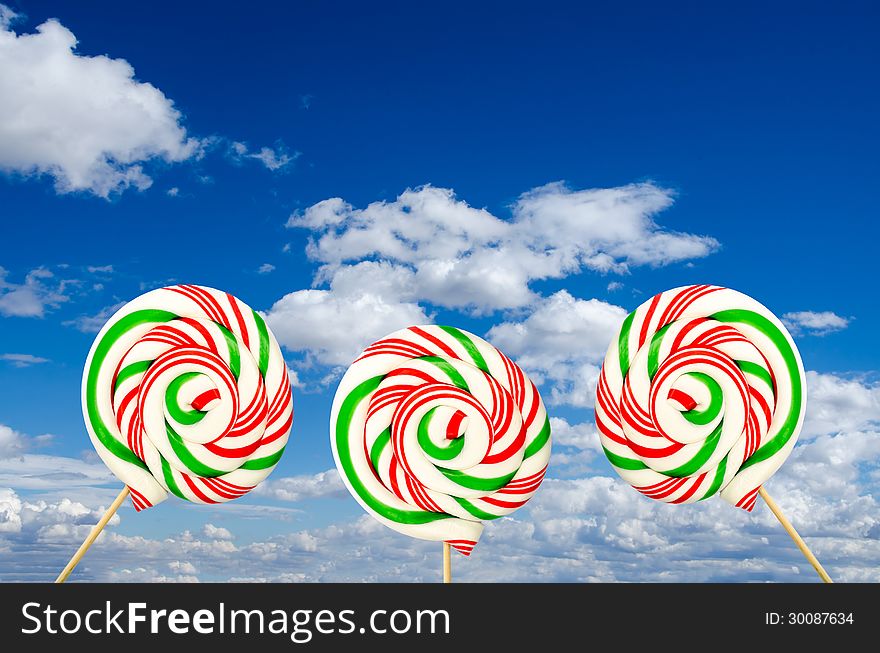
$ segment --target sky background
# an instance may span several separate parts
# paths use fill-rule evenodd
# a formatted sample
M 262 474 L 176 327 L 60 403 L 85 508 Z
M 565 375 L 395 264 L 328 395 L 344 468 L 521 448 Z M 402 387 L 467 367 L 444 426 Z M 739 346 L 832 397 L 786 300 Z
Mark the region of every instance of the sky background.
M 534 376 L 553 416 L 554 450 L 548 478 L 533 501 L 512 516 L 489 524 L 472 557 L 453 560 L 457 581 L 815 581 L 812 571 L 761 501 L 749 515 L 716 498 L 687 507 L 651 503 L 615 476 L 600 450 L 591 412 L 598 365 L 626 313 L 656 292 L 689 283 L 725 284 L 754 296 L 789 324 L 808 370 L 808 418 L 796 452 L 767 487 L 836 580 L 880 581 L 880 351 L 876 346 L 876 187 L 878 176 L 878 10 L 871 3 L 665 4 L 470 3 L 337 5 L 322 3 L 54 3 L 33 1 L 0 6 L 0 581 L 51 581 L 120 488 L 92 450 L 80 416 L 80 376 L 94 334 L 118 306 L 142 292 L 173 282 L 205 284 L 229 291 L 265 314 L 295 375 L 295 421 L 287 452 L 268 481 L 242 500 L 209 508 L 172 499 L 141 514 L 126 505 L 72 577 L 76 580 L 173 580 L 398 581 L 440 579 L 440 545 L 408 539 L 372 521 L 340 485 L 328 444 L 327 417 L 339 375 L 364 345 L 411 322 L 449 323 L 489 338 Z M 502 235 L 503 247 L 479 230 L 485 223 Z M 355 228 L 365 231 L 369 246 L 345 237 Z

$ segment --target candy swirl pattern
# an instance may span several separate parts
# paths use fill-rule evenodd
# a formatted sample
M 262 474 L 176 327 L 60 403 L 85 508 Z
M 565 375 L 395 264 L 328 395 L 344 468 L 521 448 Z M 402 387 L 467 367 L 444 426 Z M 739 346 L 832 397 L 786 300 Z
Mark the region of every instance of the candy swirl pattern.
M 752 298 L 730 289 L 703 284 L 672 289 L 652 297 L 629 315 L 608 350 L 598 384 L 595 412 L 601 445 L 616 472 L 641 493 L 653 499 L 675 504 L 699 501 L 718 493 L 732 504 L 751 512 L 761 485 L 775 473 L 791 453 L 803 423 L 806 394 L 804 370 L 800 355 L 788 331 L 772 313 Z
M 330 429 L 331 443 L 337 466 L 349 491 L 369 514 L 394 530 L 416 538 L 446 542 L 465 555 L 470 555 L 483 529 L 482 522 L 509 514 L 524 504 L 535 494 L 546 472 L 551 446 L 550 426 L 545 407 L 534 384 L 514 362 L 481 338 L 453 327 L 413 326 L 396 332 L 368 346 L 342 377 L 332 407 Z
M 244 495 L 269 475 L 284 451 L 292 427 L 293 407 L 289 374 L 278 345 L 261 316 L 232 295 L 210 288 L 192 285 L 178 285 L 150 291 L 129 302 L 109 319 L 97 336 L 86 361 L 82 387 L 82 403 L 86 426 L 95 449 L 112 472 L 129 487 L 134 508 L 139 511 L 163 501 L 170 492 L 183 500 L 206 504 L 222 503 Z

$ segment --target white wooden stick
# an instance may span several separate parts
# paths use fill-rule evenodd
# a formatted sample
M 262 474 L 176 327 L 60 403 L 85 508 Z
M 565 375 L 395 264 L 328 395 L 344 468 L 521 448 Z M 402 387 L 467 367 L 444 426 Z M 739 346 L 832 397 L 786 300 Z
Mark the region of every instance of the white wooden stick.
M 118 509 L 129 493 L 129 488 L 125 486 L 92 530 L 88 536 L 56 579 L 55 583 L 64 583 L 68 577 L 103 529 Z
M 762 486 L 759 493 L 768 506 L 801 551 L 825 583 L 833 583 L 833 581 L 824 569 L 821 564 L 789 521 L 784 515 L 779 507 Z
M 443 542 L 443 583 L 452 583 L 451 570 L 451 547 L 447 542 Z

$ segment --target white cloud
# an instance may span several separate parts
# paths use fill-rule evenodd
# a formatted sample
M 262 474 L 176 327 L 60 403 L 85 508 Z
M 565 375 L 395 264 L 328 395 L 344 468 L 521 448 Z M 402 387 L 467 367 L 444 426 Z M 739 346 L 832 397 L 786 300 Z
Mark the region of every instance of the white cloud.
M 198 573 L 196 567 L 191 562 L 175 560 L 168 563 L 168 566 L 171 571 L 179 574 L 183 574 L 189 576 L 194 576 Z
M 8 271 L 0 265 L 0 315 L 8 317 L 43 317 L 48 309 L 56 308 L 62 303 L 68 301 L 68 297 L 64 294 L 64 282 L 52 285 L 51 280 L 55 277 L 51 271 L 43 267 L 37 268 L 28 272 L 23 283 L 19 284 L 7 281 Z
M 606 348 L 611 324 L 623 321 L 622 309 L 602 302 L 576 299 L 564 291 L 546 298 L 531 288 L 534 281 L 563 278 L 586 270 L 625 273 L 635 265 L 660 265 L 709 254 L 719 246 L 711 237 L 667 231 L 655 223 L 652 216 L 672 204 L 672 193 L 649 183 L 606 189 L 571 190 L 560 182 L 533 189 L 519 197 L 511 208 L 512 216 L 506 220 L 457 198 L 451 189 L 424 186 L 406 190 L 393 201 L 374 202 L 359 210 L 340 198 L 328 198 L 290 216 L 287 226 L 311 231 L 307 255 L 319 264 L 311 289 L 294 291 L 281 299 L 266 314 L 282 345 L 325 365 L 346 365 L 366 344 L 398 328 L 431 320 L 433 307 L 452 308 L 483 316 L 497 311 L 532 310 L 521 322 L 509 321 L 495 327 L 490 334 L 503 349 L 506 345 L 536 377 L 556 382 L 554 401 L 589 407 L 599 357 L 592 349 Z M 529 338 L 550 343 L 533 352 L 525 342 Z M 555 310 L 565 311 L 562 321 L 550 313 Z M 587 327 L 578 326 L 586 317 Z
M 288 153 L 287 149 L 282 144 L 278 144 L 275 149 L 264 146 L 255 152 L 250 150 L 247 144 L 239 141 L 233 141 L 230 146 L 230 156 L 235 162 L 240 162 L 246 159 L 256 160 L 269 170 L 276 171 L 288 166 L 300 156 L 301 152 Z
M 801 334 L 821 336 L 847 328 L 851 318 L 842 317 L 830 311 L 816 312 L 812 311 L 786 312 L 782 317 L 784 322 L 794 334 Z
M 29 447 L 29 439 L 21 434 L 13 431 L 12 437 L 3 430 L 10 428 L 0 425 L 0 438 L 5 438 L 7 452 L 0 456 L 0 487 L 10 487 L 22 490 L 51 490 L 61 487 L 68 491 L 74 488 L 98 487 L 117 482 L 111 472 L 100 462 L 87 462 L 73 458 L 61 456 L 21 453 Z
M 611 281 L 607 286 L 606 290 L 609 292 L 614 292 L 619 290 L 623 288 L 623 283 L 616 281 Z
M 0 460 L 16 455 L 25 449 L 25 436 L 19 432 L 6 425 L 0 424 Z
M 13 367 L 22 368 L 37 364 L 49 362 L 50 359 L 29 354 L 13 353 L 0 354 L 0 360 L 8 361 Z
M 616 477 L 591 475 L 571 479 L 548 478 L 535 498 L 512 517 L 488 523 L 482 540 L 470 560 L 456 556 L 453 562 L 456 581 L 565 582 L 616 581 L 666 582 L 817 581 L 806 561 L 762 502 L 749 514 L 716 499 L 680 507 L 646 499 Z M 209 521 L 195 522 L 186 531 L 156 538 L 124 534 L 130 511 L 114 519 L 75 573 L 74 580 L 163 582 L 188 580 L 306 582 L 440 581 L 441 549 L 437 543 L 411 539 L 387 529 L 350 503 L 350 513 L 328 525 L 254 539 L 247 536 L 256 529 L 251 523 L 242 523 L 238 534 L 233 526 L 220 527 Z M 768 484 L 768 489 L 836 581 L 880 582 L 880 506 L 875 498 L 880 458 L 880 432 L 868 430 L 829 435 L 799 443 L 791 458 Z M 31 498 L 0 488 L 0 548 L 15 548 L 15 564 L 0 564 L 1 580 L 49 580 L 67 560 L 73 543 L 81 541 L 109 501 L 112 492 L 91 500 Z M 287 501 L 344 494 L 334 469 L 320 473 L 267 482 L 253 494 Z M 553 427 L 559 448 L 591 452 L 595 439 L 591 423 L 575 424 L 554 417 Z M 252 519 L 278 520 L 265 506 L 246 503 L 225 505 Z M 190 521 L 221 515 L 221 508 L 204 511 L 181 505 Z
M 0 4 L 0 29 L 6 29 L 21 16 L 5 5 Z
M 431 321 L 420 306 L 413 303 L 390 302 L 379 296 L 364 292 L 350 295 L 323 290 L 300 290 L 288 294 L 276 302 L 264 316 L 279 342 L 290 351 L 310 351 L 320 363 L 331 365 L 348 365 L 366 345 L 394 330 L 414 324 L 421 324 Z
M 268 274 L 275 270 L 275 266 L 270 263 L 264 263 L 258 268 L 257 273 L 260 274 Z
M 578 449 L 585 450 L 600 451 L 601 447 L 595 424 L 592 421 L 574 424 L 570 424 L 565 418 L 551 417 L 550 422 L 554 446 L 572 447 Z
M 855 379 L 847 379 L 836 375 L 807 371 L 807 410 L 801 438 L 808 438 L 823 434 L 834 434 L 842 432 L 862 430 L 880 424 L 880 385 L 873 383 L 864 383 Z
M 123 301 L 103 308 L 96 314 L 92 316 L 82 315 L 72 320 L 63 321 L 63 326 L 71 326 L 84 333 L 97 333 L 115 312 L 127 303 Z
M 549 402 L 557 404 L 567 404 L 580 407 L 592 407 L 599 369 L 608 345 L 628 313 L 624 308 L 595 299 L 587 300 L 576 298 L 566 291 L 562 290 L 538 302 L 535 309 L 520 322 L 503 322 L 492 327 L 486 336 L 491 342 L 511 356 L 539 382 L 550 385 Z
M 114 271 L 114 267 L 111 263 L 107 265 L 93 266 L 87 266 L 87 271 L 93 274 L 97 273 L 112 274 Z
M 6 425 L 0 423 L 0 468 L 1 470 L 6 462 L 4 459 L 8 459 L 21 454 L 36 445 L 41 445 L 46 443 L 53 437 L 48 434 L 42 435 L 34 438 L 17 431 Z
M 9 28 L 8 12 L 0 23 L 0 169 L 17 174 L 51 176 L 59 193 L 86 191 L 105 198 L 132 186 L 143 191 L 153 182 L 144 171 L 143 164 L 153 159 L 178 162 L 200 155 L 203 143 L 188 136 L 181 122 L 181 114 L 161 91 L 151 84 L 137 81 L 133 67 L 123 59 L 77 54 L 75 35 L 53 18 L 38 26 L 36 33 L 19 35 Z
M 204 535 L 210 539 L 215 540 L 225 540 L 229 541 L 235 538 L 233 534 L 227 529 L 223 527 L 218 527 L 210 523 L 206 523 L 203 528 Z
M 21 512 L 22 506 L 21 501 L 17 494 L 10 488 L 0 488 L 0 533 L 15 533 L 20 531 L 22 526 L 21 517 Z M 3 17 L 2 11 L 3 7 L 0 4 L 0 21 Z
M 574 260 L 576 265 L 600 271 L 614 270 L 625 271 L 631 266 L 646 265 L 658 266 L 689 259 L 704 257 L 718 249 L 719 243 L 714 238 L 663 230 L 653 220 L 653 216 L 672 205 L 672 193 L 651 183 L 632 184 L 616 188 L 602 189 L 572 190 L 558 182 L 531 190 L 520 197 L 514 207 L 514 220 L 528 235 L 526 239 L 545 246 L 548 251 L 563 250 L 562 261 Z
M 42 499 L 33 500 L 22 498 L 12 488 L 0 488 L 0 532 L 15 532 L 28 531 L 35 540 L 51 541 L 68 539 L 72 534 L 81 532 L 85 536 L 95 522 L 101 517 L 109 502 L 92 509 L 79 502 L 64 498 L 56 502 L 48 502 Z M 119 516 L 115 515 L 108 524 L 115 526 L 121 522 Z
M 338 472 L 335 468 L 320 473 L 268 480 L 260 485 L 254 490 L 254 494 L 266 496 L 283 501 L 296 501 L 328 497 L 340 497 L 345 496 L 345 489 Z
M 180 191 L 178 187 L 171 187 L 166 191 L 166 195 L 167 195 L 171 197 L 176 197 L 179 195 Z
M 537 298 L 529 283 L 540 279 L 560 278 L 586 270 L 624 273 L 633 265 L 660 265 L 710 254 L 719 244 L 712 238 L 662 230 L 651 217 L 671 204 L 671 193 L 652 184 L 637 184 L 609 189 L 571 190 L 559 182 L 531 190 L 517 199 L 512 208 L 512 219 L 504 220 L 457 199 L 453 190 L 428 186 L 405 190 L 394 202 L 375 202 L 359 210 L 337 197 L 325 200 L 291 216 L 287 227 L 308 229 L 315 234 L 306 253 L 323 266 L 317 280 L 333 284 L 338 275 L 349 273 L 351 265 L 377 259 L 403 280 L 393 299 L 423 301 L 439 306 L 470 309 L 478 313 L 527 306 Z
M 288 366 L 288 373 L 292 387 L 295 388 L 300 389 L 304 388 L 304 384 L 300 379 L 298 372 L 292 368 Z

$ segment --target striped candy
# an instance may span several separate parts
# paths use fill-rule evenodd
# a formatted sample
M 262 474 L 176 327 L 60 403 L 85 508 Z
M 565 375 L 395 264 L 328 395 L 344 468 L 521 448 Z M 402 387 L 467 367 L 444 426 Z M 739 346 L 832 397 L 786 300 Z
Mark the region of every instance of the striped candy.
M 82 388 L 82 405 L 87 429 L 98 454 L 116 476 L 129 487 L 134 508 L 139 511 L 163 501 L 169 492 L 183 499 L 198 503 L 220 503 L 242 496 L 267 477 L 280 459 L 291 431 L 293 413 L 291 390 L 287 368 L 277 343 L 261 317 L 248 306 L 228 293 L 193 285 L 178 285 L 151 291 L 131 301 L 111 317 L 98 334 L 86 360 Z
M 602 446 L 615 471 L 643 495 L 669 503 L 692 503 L 719 493 L 729 503 L 751 512 L 761 485 L 777 471 L 792 451 L 802 425 L 805 409 L 805 381 L 802 360 L 788 331 L 772 313 L 754 299 L 728 288 L 701 285 L 682 287 L 658 294 L 640 306 L 626 318 L 616 339 L 610 344 L 601 372 L 597 392 L 595 414 Z
M 551 444 L 549 421 L 544 405 L 533 383 L 516 364 L 481 338 L 453 327 L 415 326 L 395 332 L 369 346 L 349 368 L 337 389 L 331 412 L 330 437 L 336 464 L 350 492 L 366 510 L 384 524 L 404 534 L 422 539 L 446 542 L 465 555 L 469 555 L 483 530 L 482 521 L 506 516 L 527 502 L 540 486 L 549 460 Z

